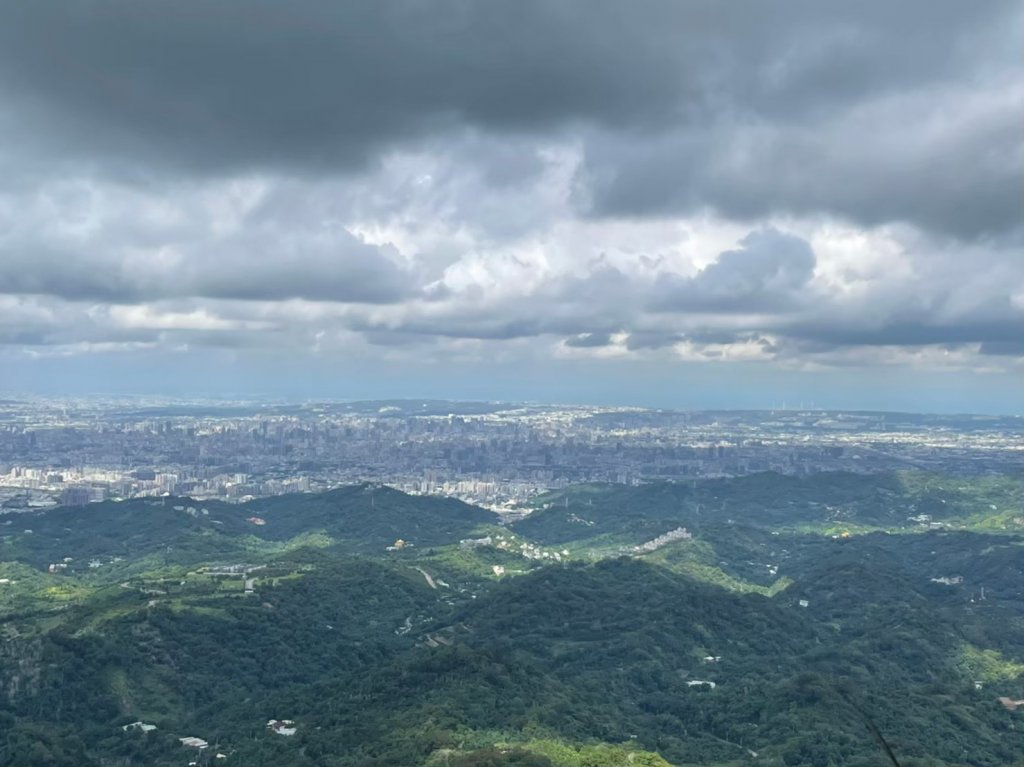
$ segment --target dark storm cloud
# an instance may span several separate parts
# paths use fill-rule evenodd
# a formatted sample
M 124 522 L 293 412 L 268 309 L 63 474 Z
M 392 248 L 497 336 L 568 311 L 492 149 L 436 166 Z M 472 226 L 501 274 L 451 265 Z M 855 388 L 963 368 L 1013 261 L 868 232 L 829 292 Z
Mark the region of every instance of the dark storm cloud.
M 469 1 L 336 3 L 259 0 L 245 4 L 191 0 L 157 5 L 118 0 L 62 5 L 4 3 L 0 9 L 0 75 L 9 92 L 39 113 L 73 120 L 69 130 L 54 126 L 64 142 L 115 151 L 146 152 L 194 167 L 302 166 L 317 169 L 360 164 L 381 144 L 464 122 L 487 127 L 533 130 L 580 117 L 613 122 L 666 116 L 689 86 L 681 78 L 650 75 L 673 67 L 671 5 L 656 2 L 641 13 L 619 3 L 571 4 L 528 2 L 484 4 Z
M 24 145 L 59 159 L 78 155 L 116 171 L 147 175 L 169 169 L 199 174 L 258 169 L 327 173 L 363 166 L 389 147 L 467 127 L 499 134 L 561 135 L 570 128 L 584 148 L 579 204 L 596 215 L 646 215 L 710 209 L 745 219 L 773 213 L 832 213 L 870 224 L 900 219 L 967 237 L 1021 223 L 1016 181 L 1024 163 L 1020 99 L 984 105 L 967 98 L 973 91 L 1013 86 L 1020 4 L 1004 0 L 976 3 L 948 0 L 869 1 L 845 4 L 803 0 L 784 3 L 652 0 L 582 0 L 481 3 L 462 0 L 344 3 L 255 1 L 244 4 L 190 0 L 157 4 L 118 0 L 64 3 L 0 2 L 0 94 L 18 119 L 6 129 Z M 517 182 L 524 171 L 512 158 L 481 159 L 494 187 Z M 961 129 L 936 130 L 931 120 L 937 114 Z

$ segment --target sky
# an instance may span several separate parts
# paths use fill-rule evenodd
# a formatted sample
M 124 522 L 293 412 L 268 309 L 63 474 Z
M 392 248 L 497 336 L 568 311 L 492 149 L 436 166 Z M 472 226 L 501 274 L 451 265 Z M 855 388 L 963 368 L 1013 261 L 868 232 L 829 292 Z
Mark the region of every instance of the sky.
M 650 0 L 282 2 L 75 0 L 58 4 L 0 0 L 0 391 L 54 394 L 111 393 L 335 398 L 438 397 L 625 404 L 687 408 L 796 406 L 1024 414 L 1024 3 L 1001 1 Z

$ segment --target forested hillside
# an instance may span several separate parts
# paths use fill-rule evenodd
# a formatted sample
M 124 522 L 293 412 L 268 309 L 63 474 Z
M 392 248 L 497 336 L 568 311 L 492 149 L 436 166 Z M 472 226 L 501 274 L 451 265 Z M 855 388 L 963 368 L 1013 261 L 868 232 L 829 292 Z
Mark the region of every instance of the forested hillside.
M 1016 530 L 1021 486 L 1008 479 L 951 480 L 923 476 L 784 478 L 765 476 L 697 483 L 575 488 L 540 499 L 532 516 L 506 527 L 495 514 L 460 503 L 363 486 L 234 506 L 177 499 L 149 499 L 2 517 L 0 693 L 0 765 L 374 765 L 585 767 L 611 765 L 891 765 L 887 747 L 901 765 L 1024 765 L 1024 665 L 1024 538 Z

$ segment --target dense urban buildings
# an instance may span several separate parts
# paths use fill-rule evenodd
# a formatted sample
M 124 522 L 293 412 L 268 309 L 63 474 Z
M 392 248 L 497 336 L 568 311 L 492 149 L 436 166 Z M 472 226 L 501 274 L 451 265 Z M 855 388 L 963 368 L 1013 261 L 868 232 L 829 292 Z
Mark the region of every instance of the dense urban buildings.
M 1010 470 L 1021 461 L 1024 418 L 926 415 L 785 409 L 770 411 L 659 411 L 640 409 L 426 401 L 282 403 L 278 402 L 190 402 L 129 399 L 10 399 L 0 407 L 0 499 L 8 511 L 55 504 L 75 505 L 107 499 L 170 494 L 238 501 L 256 497 L 319 490 L 357 481 L 382 482 L 411 493 L 451 495 L 492 507 L 510 507 L 541 491 L 583 482 L 635 483 L 642 480 L 731 476 L 762 471 L 802 474 L 841 469 L 867 472 L 903 468 L 974 474 Z

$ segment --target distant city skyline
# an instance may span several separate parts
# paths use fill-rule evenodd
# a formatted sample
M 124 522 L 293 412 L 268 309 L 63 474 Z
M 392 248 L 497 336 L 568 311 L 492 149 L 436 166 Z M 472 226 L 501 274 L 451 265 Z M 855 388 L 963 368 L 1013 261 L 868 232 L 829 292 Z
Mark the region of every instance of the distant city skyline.
M 1024 414 L 1024 35 L 1024 5 L 1011 1 L 913 0 L 860 3 L 565 0 L 515 3 L 413 2 L 333 3 L 264 0 L 215 6 L 195 0 L 153 4 L 102 0 L 69 4 L 0 2 L 0 389 L 58 394 L 118 392 L 351 398 L 430 397 L 698 408 L 762 408 L 805 401 L 828 408 Z
M 682 411 L 608 407 L 390 399 L 353 402 L 187 401 L 158 398 L 61 398 L 5 401 L 0 411 L 0 512 L 145 496 L 186 495 L 192 499 L 243 502 L 254 497 L 310 492 L 361 482 L 389 485 L 405 492 L 448 496 L 507 510 L 543 491 L 589 482 L 629 485 L 666 478 L 681 480 L 772 472 L 799 477 L 822 472 L 928 471 L 960 476 L 1012 472 L 1019 468 L 1024 417 L 789 410 L 759 411 Z

